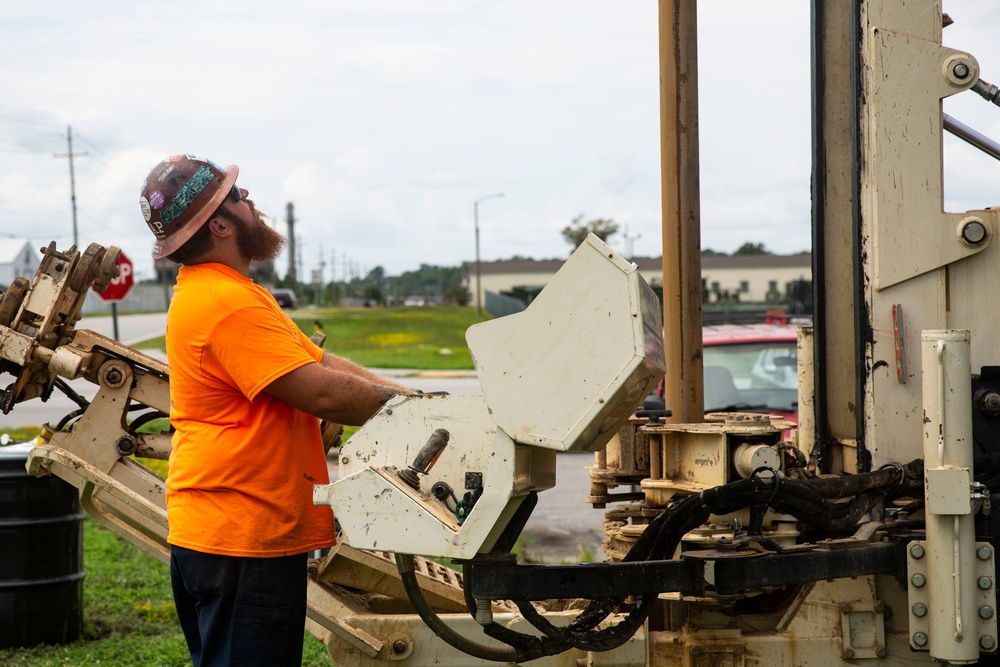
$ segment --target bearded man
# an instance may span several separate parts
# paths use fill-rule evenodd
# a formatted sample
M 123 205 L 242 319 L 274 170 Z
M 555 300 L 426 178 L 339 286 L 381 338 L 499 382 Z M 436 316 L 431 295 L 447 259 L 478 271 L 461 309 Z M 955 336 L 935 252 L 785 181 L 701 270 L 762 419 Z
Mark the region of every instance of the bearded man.
M 306 608 L 306 562 L 308 552 L 335 544 L 334 517 L 328 508 L 312 505 L 312 485 L 330 483 L 319 420 L 351 425 L 363 425 L 392 395 L 411 392 L 313 344 L 265 290 L 250 279 L 250 262 L 274 259 L 286 240 L 264 222 L 245 190 L 237 187 L 238 166 L 222 167 L 193 155 L 175 155 L 154 166 L 143 185 L 139 209 L 156 239 L 153 254 L 181 264 L 167 319 L 166 343 L 170 374 L 172 442 L 166 496 L 174 600 L 194 665 L 300 665 Z

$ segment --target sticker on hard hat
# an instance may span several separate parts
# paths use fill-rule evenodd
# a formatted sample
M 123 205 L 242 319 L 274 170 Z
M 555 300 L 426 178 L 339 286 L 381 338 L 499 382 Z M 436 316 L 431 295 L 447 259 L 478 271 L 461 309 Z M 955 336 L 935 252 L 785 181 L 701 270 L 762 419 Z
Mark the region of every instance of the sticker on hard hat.
M 145 196 L 141 196 L 139 201 L 140 207 L 141 212 L 144 219 L 147 223 L 151 220 L 151 210 L 149 202 Z
M 202 192 L 215 176 L 207 166 L 202 166 L 191 177 L 175 194 L 170 204 L 161 211 L 160 218 L 164 226 L 168 226 L 183 214 L 187 208 Z
M 163 195 L 159 190 L 155 190 L 149 194 L 149 203 L 153 209 L 158 210 L 162 208 L 165 202 L 165 199 Z
M 175 167 L 171 164 L 165 167 L 161 173 L 159 173 L 158 180 L 160 182 L 162 182 L 174 171 Z

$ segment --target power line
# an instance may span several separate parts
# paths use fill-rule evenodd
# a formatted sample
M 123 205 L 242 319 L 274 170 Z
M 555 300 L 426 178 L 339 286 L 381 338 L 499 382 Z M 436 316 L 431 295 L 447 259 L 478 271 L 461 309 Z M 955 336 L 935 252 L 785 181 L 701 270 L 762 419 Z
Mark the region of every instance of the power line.
M 41 125 L 37 123 L 12 116 L 8 114 L 0 113 L 0 124 L 7 126 L 9 130 L 0 141 L 0 148 L 3 152 L 39 155 L 48 153 L 48 150 L 32 148 L 32 145 L 39 143 L 39 139 L 49 139 L 61 137 L 61 134 L 50 126 Z
M 101 149 L 92 142 L 84 135 L 77 131 L 76 137 L 78 141 L 83 143 L 89 146 L 96 154 L 101 156 L 105 155 L 105 151 Z
M 49 152 L 46 150 L 36 150 L 27 148 L 14 144 L 0 142 L 0 152 L 11 153 L 15 153 L 29 155 L 43 155 Z
M 83 135 L 77 132 L 76 139 L 89 147 L 91 153 L 91 157 L 94 157 L 100 164 L 107 165 L 109 162 L 107 152 L 97 146 Z
M 52 128 L 51 126 L 47 127 L 39 123 L 32 120 L 26 120 L 20 117 L 15 116 L 8 113 L 0 112 L 0 121 L 7 122 L 7 123 L 21 125 L 28 128 L 38 128 L 39 131 L 51 132 L 58 135 L 58 131 Z
M 71 184 L 71 195 L 73 228 L 73 238 L 74 246 L 78 245 L 77 209 L 76 206 L 75 185 L 74 164 L 74 157 L 79 156 L 87 156 L 89 152 L 74 153 L 72 145 L 72 128 L 68 125 L 67 130 L 68 152 L 61 154 L 54 154 L 54 157 L 61 158 L 69 158 L 69 168 Z

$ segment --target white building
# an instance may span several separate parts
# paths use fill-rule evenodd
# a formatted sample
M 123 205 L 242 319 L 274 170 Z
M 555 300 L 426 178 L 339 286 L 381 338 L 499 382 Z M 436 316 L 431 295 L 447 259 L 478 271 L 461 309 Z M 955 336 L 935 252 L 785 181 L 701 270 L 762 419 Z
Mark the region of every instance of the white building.
M 726 300 L 726 296 L 744 302 L 763 302 L 780 300 L 785 297 L 786 290 L 791 283 L 811 280 L 811 253 L 801 253 L 792 255 L 754 255 L 702 256 L 702 285 L 708 304 Z
M 0 238 L 0 288 L 6 289 L 16 277 L 26 277 L 29 281 L 33 278 L 41 260 L 41 256 L 28 240 Z
M 783 299 L 790 283 L 811 280 L 811 256 L 808 252 L 792 255 L 760 255 L 702 256 L 702 289 L 705 303 L 732 301 L 761 303 Z M 483 299 L 488 292 L 500 294 L 516 294 L 520 290 L 534 297 L 562 265 L 565 260 L 484 261 L 480 268 Z M 633 258 L 641 274 L 655 288 L 662 288 L 662 259 L 658 258 Z M 472 303 L 476 302 L 476 266 L 470 262 L 466 282 L 472 296 Z

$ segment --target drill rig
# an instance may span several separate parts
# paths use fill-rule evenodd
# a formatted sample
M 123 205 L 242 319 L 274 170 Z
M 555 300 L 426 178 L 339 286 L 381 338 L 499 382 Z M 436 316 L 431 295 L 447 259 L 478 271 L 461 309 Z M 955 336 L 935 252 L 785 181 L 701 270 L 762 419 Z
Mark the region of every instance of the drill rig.
M 588 238 L 525 313 L 476 325 L 468 333 L 484 396 L 396 396 L 341 448 L 339 480 L 315 489 L 314 502 L 332 505 L 345 531 L 340 545 L 309 563 L 308 629 L 326 643 L 337 665 L 515 663 L 644 666 L 853 664 L 857 661 L 972 664 L 997 653 L 996 555 L 1000 521 L 992 510 L 1000 484 L 1000 371 L 991 337 L 1000 323 L 1000 302 L 986 279 L 998 273 L 997 210 L 944 212 L 941 133 L 948 129 L 997 157 L 998 146 L 941 113 L 942 98 L 971 90 L 997 105 L 999 89 L 983 80 L 973 55 L 941 45 L 945 18 L 939 0 L 861 0 L 813 3 L 813 132 L 814 326 L 799 334 L 799 428 L 767 415 L 702 414 L 695 1 L 663 0 L 660 13 L 664 226 L 663 310 L 635 268 L 595 237 Z M 79 488 L 84 505 L 99 521 L 161 560 L 168 556 L 163 481 L 134 457 L 165 458 L 170 436 L 143 434 L 139 426 L 168 412 L 169 367 L 104 337 L 74 327 L 88 286 L 106 284 L 115 248 L 59 251 L 50 245 L 33 282 L 12 285 L 0 301 L 0 369 L 16 377 L 1 398 L 4 412 L 27 398 L 45 398 L 79 376 L 99 386 L 97 397 L 47 430 L 27 461 L 33 475 L 55 474 Z M 558 451 L 594 451 L 590 503 L 606 507 L 607 562 L 575 565 L 522 565 L 509 553 L 539 494 L 555 484 L 554 457 Z M 630 415 L 664 373 L 668 414 Z M 422 557 L 452 558 L 461 575 Z

